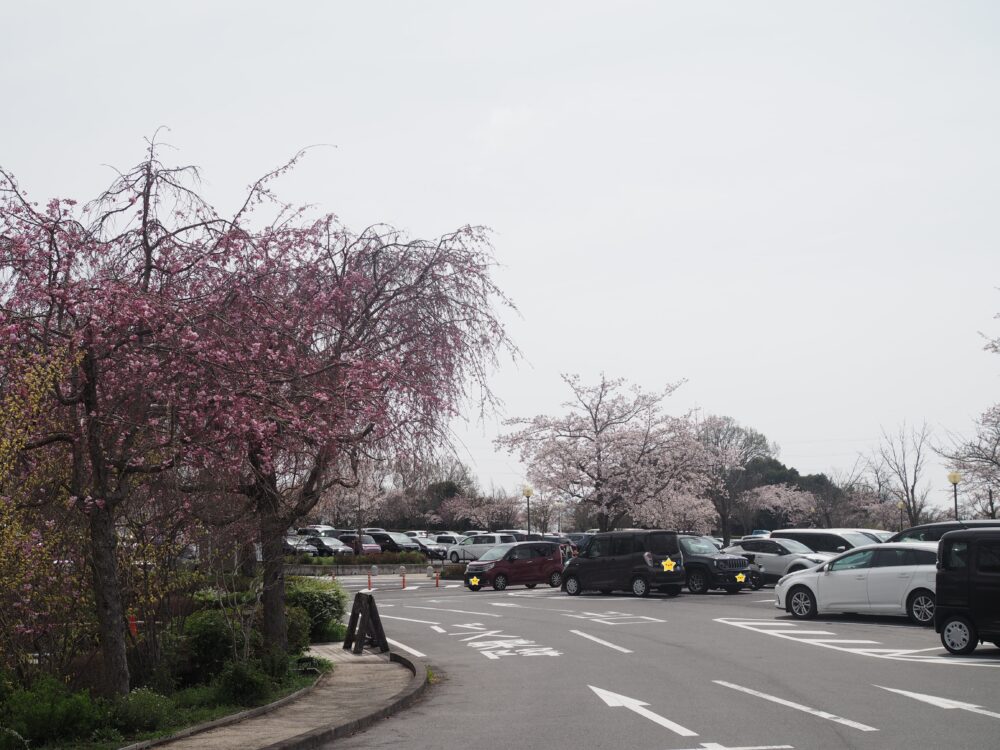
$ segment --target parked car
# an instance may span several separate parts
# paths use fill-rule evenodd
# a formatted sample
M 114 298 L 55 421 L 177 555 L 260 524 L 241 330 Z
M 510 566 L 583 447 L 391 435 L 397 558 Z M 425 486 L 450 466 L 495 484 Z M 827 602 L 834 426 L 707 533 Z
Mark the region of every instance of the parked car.
M 429 558 L 442 560 L 447 559 L 448 545 L 437 542 L 428 537 L 413 537 L 413 539 L 420 547 L 422 552 Z
M 879 543 L 887 541 L 893 536 L 893 533 L 888 531 L 876 529 L 859 528 L 855 530 L 869 537 L 874 541 Z
M 468 537 L 458 544 L 451 546 L 448 551 L 448 558 L 454 563 L 470 560 L 476 560 L 489 549 L 500 544 L 511 544 L 517 541 L 513 536 L 504 534 L 492 534 L 486 533 Z
M 377 554 L 381 552 L 381 548 L 370 535 L 366 534 L 361 535 L 360 540 L 356 532 L 341 534 L 340 541 L 350 546 L 356 555 Z
M 367 527 L 362 529 L 362 533 L 367 534 L 374 532 L 385 532 L 386 530 L 380 527 Z
M 457 544 L 466 538 L 464 535 L 448 533 L 450 534 L 440 534 L 429 537 L 434 542 L 448 546 Z
M 513 585 L 523 584 L 528 588 L 533 588 L 540 583 L 545 583 L 554 588 L 561 586 L 563 559 L 559 544 L 545 541 L 531 541 L 496 546 L 486 551 L 479 559 L 468 564 L 464 577 L 465 585 L 474 592 L 487 585 L 499 591 Z
M 636 596 L 645 597 L 653 587 L 671 596 L 679 594 L 686 579 L 677 532 L 662 530 L 607 532 L 595 534 L 584 552 L 568 561 L 564 567 L 562 588 L 570 595 L 579 595 L 582 591 L 595 589 L 607 594 L 617 590 L 631 591 Z
M 830 553 L 814 552 L 803 544 L 792 539 L 774 538 L 776 539 L 746 539 L 724 549 L 731 554 L 744 555 L 756 565 L 764 583 L 775 583 L 784 575 L 813 567 L 831 559 L 834 555 Z
M 480 530 L 468 530 L 464 532 L 464 536 L 474 536 L 482 534 L 487 534 L 491 532 Z
M 411 530 L 404 533 L 410 537 L 427 537 L 429 533 L 425 530 Z
M 304 536 L 292 535 L 286 535 L 284 542 L 283 555 L 306 555 L 317 556 L 319 552 L 316 547 L 308 543 Z
M 368 534 L 379 546 L 382 552 L 399 553 L 409 552 L 420 553 L 421 548 L 414 539 L 401 532 L 381 532 L 373 531 Z
M 855 529 L 784 529 L 771 532 L 770 538 L 780 538 L 793 539 L 800 542 L 815 552 L 840 553 L 858 547 L 869 545 L 873 542 L 872 538 Z
M 934 624 L 944 646 L 950 653 L 962 655 L 971 653 L 982 641 L 990 641 L 1000 649 L 1000 527 L 981 527 L 947 532 L 939 543 L 939 567 L 937 573 L 937 609 L 935 613 Z
M 679 544 L 682 552 L 688 590 L 694 594 L 703 594 L 714 588 L 721 588 L 731 594 L 738 593 L 744 585 L 749 585 L 750 569 L 748 558 L 738 555 L 720 552 L 711 541 L 700 536 L 690 535 L 679 535 Z
M 779 580 L 775 588 L 776 598 L 775 606 L 789 612 L 794 618 L 809 619 L 823 612 L 859 613 L 908 616 L 914 623 L 928 626 L 934 622 L 937 546 L 931 543 L 908 542 L 874 544 L 850 550 L 817 567 L 789 574 Z
M 888 541 L 919 541 L 938 542 L 944 534 L 953 531 L 965 529 L 974 529 L 996 527 L 1000 527 L 1000 519 L 984 519 L 982 520 L 955 520 L 923 524 L 903 530 L 892 536 Z
M 308 543 L 313 545 L 317 550 L 319 556 L 354 557 L 354 553 L 353 549 L 338 538 L 325 536 L 310 536 L 305 538 Z

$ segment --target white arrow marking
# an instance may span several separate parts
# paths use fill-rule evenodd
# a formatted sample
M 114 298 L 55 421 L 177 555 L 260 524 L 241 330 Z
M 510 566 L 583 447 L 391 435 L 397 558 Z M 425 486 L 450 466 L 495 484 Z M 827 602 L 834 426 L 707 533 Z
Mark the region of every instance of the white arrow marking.
M 867 732 L 879 731 L 879 729 L 823 711 L 815 709 L 758 691 L 721 680 L 713 680 L 715 684 L 736 690 L 797 710 L 847 726 Z
M 610 707 L 624 707 L 652 721 L 657 724 L 674 732 L 681 736 L 689 737 L 698 736 L 696 733 L 645 708 L 650 704 L 609 691 L 592 686 L 588 686 Z
M 921 701 L 943 709 L 959 709 L 995 718 L 1000 719 L 1000 713 L 991 712 L 977 705 L 940 697 L 881 686 L 875 684 L 876 687 Z

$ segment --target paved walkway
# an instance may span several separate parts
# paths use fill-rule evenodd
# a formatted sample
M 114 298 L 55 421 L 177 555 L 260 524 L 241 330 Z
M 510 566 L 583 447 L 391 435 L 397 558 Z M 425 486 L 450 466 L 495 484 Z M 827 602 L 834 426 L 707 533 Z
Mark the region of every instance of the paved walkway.
M 336 668 L 320 684 L 305 696 L 273 711 L 229 726 L 217 728 L 158 746 L 172 750 L 257 750 L 328 725 L 346 723 L 371 713 L 374 707 L 384 704 L 407 687 L 412 679 L 412 673 L 402 665 L 388 661 L 388 655 L 367 654 L 356 656 L 342 649 L 341 644 L 313 645 L 311 653 L 334 662 Z

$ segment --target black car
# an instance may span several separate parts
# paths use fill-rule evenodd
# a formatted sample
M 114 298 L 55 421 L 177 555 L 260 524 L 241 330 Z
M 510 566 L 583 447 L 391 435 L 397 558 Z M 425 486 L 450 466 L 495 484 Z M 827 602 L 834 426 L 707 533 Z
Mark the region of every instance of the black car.
M 354 557 L 354 550 L 349 546 L 337 538 L 329 536 L 307 536 L 305 538 L 307 543 L 313 545 L 317 550 L 319 556 L 351 557 Z
M 923 524 L 906 529 L 894 535 L 887 540 L 890 542 L 913 541 L 939 541 L 945 533 L 958 530 L 988 527 L 1000 527 L 1000 519 L 988 519 L 984 520 L 954 520 Z
M 872 538 L 858 531 L 850 529 L 782 529 L 770 533 L 770 538 L 776 539 L 781 538 L 792 539 L 803 544 L 814 552 L 826 552 L 836 554 L 857 547 L 866 546 L 874 543 Z
M 598 590 L 604 593 L 620 590 L 631 591 L 635 596 L 646 597 L 653 587 L 671 596 L 676 596 L 685 582 L 685 574 L 676 531 L 656 530 L 637 530 L 595 534 L 584 552 L 568 561 L 563 572 L 563 590 L 570 595 L 577 595 L 586 590 Z
M 400 553 L 405 552 L 414 552 L 419 553 L 423 552 L 421 546 L 412 538 L 401 532 L 395 532 L 373 531 L 368 533 L 384 552 Z
M 936 587 L 935 629 L 940 635 L 942 643 L 949 652 L 962 655 L 972 653 L 980 642 L 989 641 L 1000 648 L 1000 527 L 954 530 L 945 534 L 939 542 Z
M 420 546 L 421 550 L 428 558 L 441 559 L 446 559 L 448 549 L 448 545 L 434 541 L 430 538 L 426 537 L 411 537 L 416 544 Z
M 738 593 L 744 585 L 749 585 L 751 572 L 748 559 L 742 556 L 720 552 L 711 541 L 700 536 L 680 535 L 679 542 L 683 555 L 687 587 L 692 594 L 703 594 L 714 588 L 721 588 L 731 594 Z

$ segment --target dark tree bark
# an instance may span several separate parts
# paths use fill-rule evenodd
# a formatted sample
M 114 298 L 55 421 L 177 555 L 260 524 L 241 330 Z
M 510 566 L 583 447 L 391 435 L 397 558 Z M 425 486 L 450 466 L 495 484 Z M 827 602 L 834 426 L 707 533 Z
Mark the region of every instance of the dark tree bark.
M 90 511 L 89 520 L 95 601 L 106 689 L 110 694 L 125 695 L 129 692 L 130 675 L 126 655 L 125 616 L 117 574 L 116 541 L 113 518 L 108 509 L 95 506 Z

